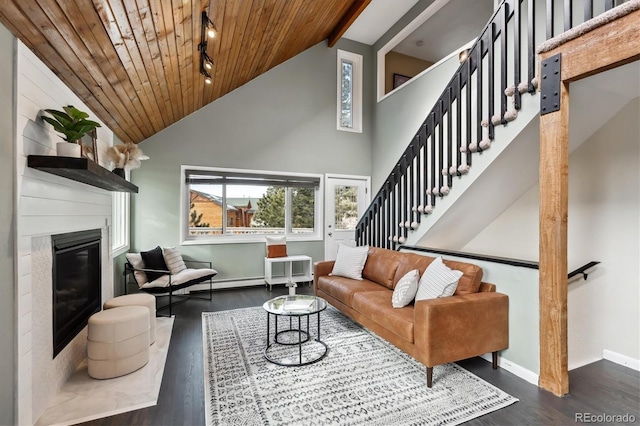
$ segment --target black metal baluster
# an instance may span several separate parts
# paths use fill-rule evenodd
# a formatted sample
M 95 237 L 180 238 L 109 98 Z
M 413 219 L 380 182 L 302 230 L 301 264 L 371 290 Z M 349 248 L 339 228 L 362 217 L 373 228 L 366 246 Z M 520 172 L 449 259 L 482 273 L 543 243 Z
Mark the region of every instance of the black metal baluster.
M 487 113 L 488 119 L 488 135 L 489 139 L 494 139 L 494 127 L 493 118 L 495 111 L 495 57 L 494 53 L 495 45 L 494 47 L 495 33 L 495 23 L 491 23 L 489 30 L 489 42 L 487 46 L 488 54 L 487 52 L 488 66 L 488 109 Z M 478 134 L 478 143 L 482 139 L 482 135 Z M 501 10 L 504 10 L 504 4 L 503 6 Z M 479 120 L 481 120 L 481 116 L 479 116 Z
M 546 3 L 546 39 L 551 39 L 554 35 L 554 27 L 553 29 L 554 21 L 554 0 L 547 0 Z M 533 1 L 535 0 L 530 0 Z
M 536 90 L 532 83 L 536 72 L 535 67 L 535 6 L 535 0 L 528 0 L 528 13 L 527 11 L 528 19 L 528 81 L 527 79 L 528 87 L 528 91 L 532 93 Z
M 467 66 L 466 85 L 465 83 L 466 91 L 466 125 L 465 156 L 467 165 L 471 166 L 472 162 L 472 158 L 471 154 L 469 150 L 469 144 L 471 143 L 472 133 L 472 92 L 471 88 L 472 82 L 472 70 L 471 65 L 473 57 L 474 56 L 470 56 L 467 60 Z
M 507 97 L 505 92 L 507 87 L 507 71 L 508 61 L 507 42 L 508 36 L 507 23 L 509 12 L 509 4 L 505 2 L 502 9 L 500 22 L 501 28 L 500 32 L 501 42 L 501 87 L 500 94 L 501 104 L 500 109 L 501 121 L 504 125 L 506 121 L 504 117 L 507 110 Z M 489 138 L 492 140 L 494 139 L 493 135 Z
M 462 120 L 461 92 L 462 80 L 462 74 L 458 74 L 456 80 L 456 92 L 455 96 L 456 100 L 456 160 L 455 164 L 456 168 L 456 172 L 462 161 L 462 154 L 460 150 L 462 146 L 461 124 Z
M 415 185 L 416 201 L 414 205 L 416 206 L 416 210 L 414 215 L 416 222 L 420 223 L 422 219 L 422 216 L 418 210 L 418 206 L 421 206 L 424 192 L 422 188 L 422 172 L 423 168 L 421 151 L 422 149 L 422 142 L 421 135 L 423 126 L 420 126 L 420 130 L 418 132 L 415 139 L 416 149 L 416 157 L 415 162 L 416 166 Z
M 392 238 L 397 235 L 396 232 L 398 224 L 397 220 L 396 207 L 396 198 L 397 194 L 396 187 L 395 174 L 392 173 L 392 181 L 391 179 L 393 189 L 391 197 L 391 202 L 392 206 L 391 211 L 391 220 L 392 228 L 391 226 L 392 234 Z M 392 240 L 392 248 L 395 248 L 394 242 Z
M 371 209 L 372 223 L 372 239 L 370 245 L 377 247 L 378 247 L 377 242 L 378 244 L 377 235 L 377 200 L 374 199 L 373 203 L 371 204 L 372 210 Z
M 605 3 L 605 11 L 607 11 L 614 7 L 614 1 L 612 0 L 606 0 Z
M 436 120 L 435 113 L 432 113 L 431 116 L 430 136 L 431 150 L 430 154 L 431 156 L 431 168 L 430 172 L 431 180 L 430 178 L 431 201 L 431 206 L 435 208 L 436 202 L 436 195 L 432 192 L 436 187 L 436 172 L 437 174 L 436 165 L 436 145 L 435 134 Z
M 367 238 L 366 245 L 371 245 L 372 243 L 373 230 L 372 221 L 372 212 L 370 208 L 367 214 L 367 216 L 366 223 L 367 221 Z
M 384 187 L 384 208 L 385 212 L 384 217 L 384 231 L 383 235 L 384 237 L 384 243 L 383 247 L 389 249 L 390 247 L 389 238 L 390 234 L 389 219 L 389 207 L 390 203 L 389 184 L 386 180 Z
M 404 155 L 401 161 L 401 166 L 399 172 L 399 177 L 398 196 L 399 194 L 398 203 L 398 207 L 399 223 L 403 224 L 399 228 L 399 239 L 404 236 L 404 224 L 405 220 L 404 213 L 404 207 L 406 202 L 405 195 L 404 186 L 405 182 L 404 167 Z
M 478 48 L 476 54 L 476 76 L 477 86 L 476 90 L 477 98 L 476 102 L 477 114 L 476 120 L 477 140 L 476 139 L 477 146 L 477 151 L 481 153 L 481 147 L 480 149 L 479 144 L 482 139 L 482 126 L 481 126 L 483 110 L 483 99 L 482 94 L 483 90 L 482 65 L 482 61 L 483 39 L 478 40 Z M 489 116 L 489 121 L 491 124 L 491 119 Z M 492 42 L 490 45 L 492 46 Z
M 449 173 L 450 168 L 452 167 L 453 147 L 452 124 L 452 119 L 453 87 L 450 86 L 447 90 L 447 99 L 446 103 L 447 113 L 447 160 L 446 164 L 447 180 L 447 185 L 450 189 L 452 186 L 452 177 Z
M 584 20 L 585 22 L 593 18 L 593 0 L 584 0 Z
M 564 31 L 568 31 L 569 30 L 573 27 L 572 23 L 573 19 L 572 14 L 573 5 L 573 1 L 571 0 L 564 0 Z
M 430 197 L 428 197 L 426 191 L 430 188 L 429 183 L 429 173 L 428 150 L 429 139 L 428 127 L 429 129 L 428 120 L 428 116 L 421 129 L 423 133 L 423 150 L 422 154 L 423 160 L 423 177 L 422 175 L 423 183 L 423 205 L 425 208 L 427 204 L 430 204 Z
M 438 167 L 437 172 L 439 177 L 438 182 L 438 190 L 440 191 L 440 195 L 442 195 L 440 190 L 444 185 L 444 177 L 442 173 L 442 169 L 444 168 L 444 142 L 443 129 L 444 125 L 443 106 L 443 100 L 441 97 L 438 102 L 438 108 L 437 106 L 438 116 Z
M 519 86 L 521 82 L 521 37 L 522 39 L 521 30 L 521 0 L 516 0 L 515 3 L 513 19 L 514 19 L 514 71 L 514 84 L 515 88 L 514 95 L 514 108 L 518 111 L 521 107 L 521 95 L 519 90 Z
M 409 159 L 410 169 L 408 164 L 408 167 L 407 173 L 408 177 L 408 195 L 407 204 L 408 220 L 410 226 L 414 219 L 413 208 L 415 204 L 415 199 L 414 176 L 415 172 L 414 161 L 414 151 L 415 143 L 411 143 L 409 147 L 410 153 Z

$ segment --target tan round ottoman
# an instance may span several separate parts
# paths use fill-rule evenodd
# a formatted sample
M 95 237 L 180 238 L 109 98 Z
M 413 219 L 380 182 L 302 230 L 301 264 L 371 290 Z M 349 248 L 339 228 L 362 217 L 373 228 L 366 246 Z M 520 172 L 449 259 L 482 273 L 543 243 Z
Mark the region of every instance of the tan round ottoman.
M 111 299 L 104 303 L 103 309 L 108 309 L 125 306 L 145 306 L 149 309 L 150 331 L 150 344 L 155 343 L 156 317 L 156 304 L 155 297 L 146 293 L 138 293 L 134 294 L 119 296 Z
M 88 373 L 92 378 L 101 379 L 108 379 L 128 374 L 146 365 L 149 359 L 149 310 L 143 306 L 126 306 L 101 311 L 91 316 L 88 321 Z

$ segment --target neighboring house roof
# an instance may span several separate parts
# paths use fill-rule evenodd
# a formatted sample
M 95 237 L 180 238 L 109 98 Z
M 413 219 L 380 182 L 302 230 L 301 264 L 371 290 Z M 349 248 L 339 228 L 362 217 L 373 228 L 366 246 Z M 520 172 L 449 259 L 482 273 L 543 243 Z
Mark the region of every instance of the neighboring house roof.
M 208 200 L 218 205 L 222 206 L 222 197 L 191 189 L 190 192 Z M 227 210 L 234 211 L 238 209 L 232 205 L 228 204 L 227 205 Z
M 240 208 L 244 209 L 248 207 L 247 211 L 251 213 L 255 213 L 258 209 L 258 202 L 259 198 L 247 197 L 237 197 L 235 198 L 227 198 L 227 203 L 236 207 L 236 208 Z

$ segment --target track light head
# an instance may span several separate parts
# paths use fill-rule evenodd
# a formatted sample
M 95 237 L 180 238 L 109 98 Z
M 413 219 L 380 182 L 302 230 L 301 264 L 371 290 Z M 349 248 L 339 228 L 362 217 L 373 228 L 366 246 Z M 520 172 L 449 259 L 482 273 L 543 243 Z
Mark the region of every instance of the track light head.
M 204 51 L 202 53 L 203 61 L 203 65 L 205 69 L 209 71 L 213 68 L 214 62 L 211 58 L 207 53 L 208 52 Z

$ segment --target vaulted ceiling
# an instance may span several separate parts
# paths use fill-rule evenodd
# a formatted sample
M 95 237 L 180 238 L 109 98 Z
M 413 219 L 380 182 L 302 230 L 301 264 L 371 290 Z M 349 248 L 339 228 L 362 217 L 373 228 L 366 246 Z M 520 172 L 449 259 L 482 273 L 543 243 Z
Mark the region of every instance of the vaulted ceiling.
M 0 21 L 64 81 L 121 140 L 138 143 L 326 38 L 331 47 L 372 0 L 1 0 L 0 5 Z M 200 70 L 201 15 L 204 10 L 216 26 L 219 34 L 207 43 L 207 53 L 215 63 L 212 71 L 213 83 L 206 84 Z

